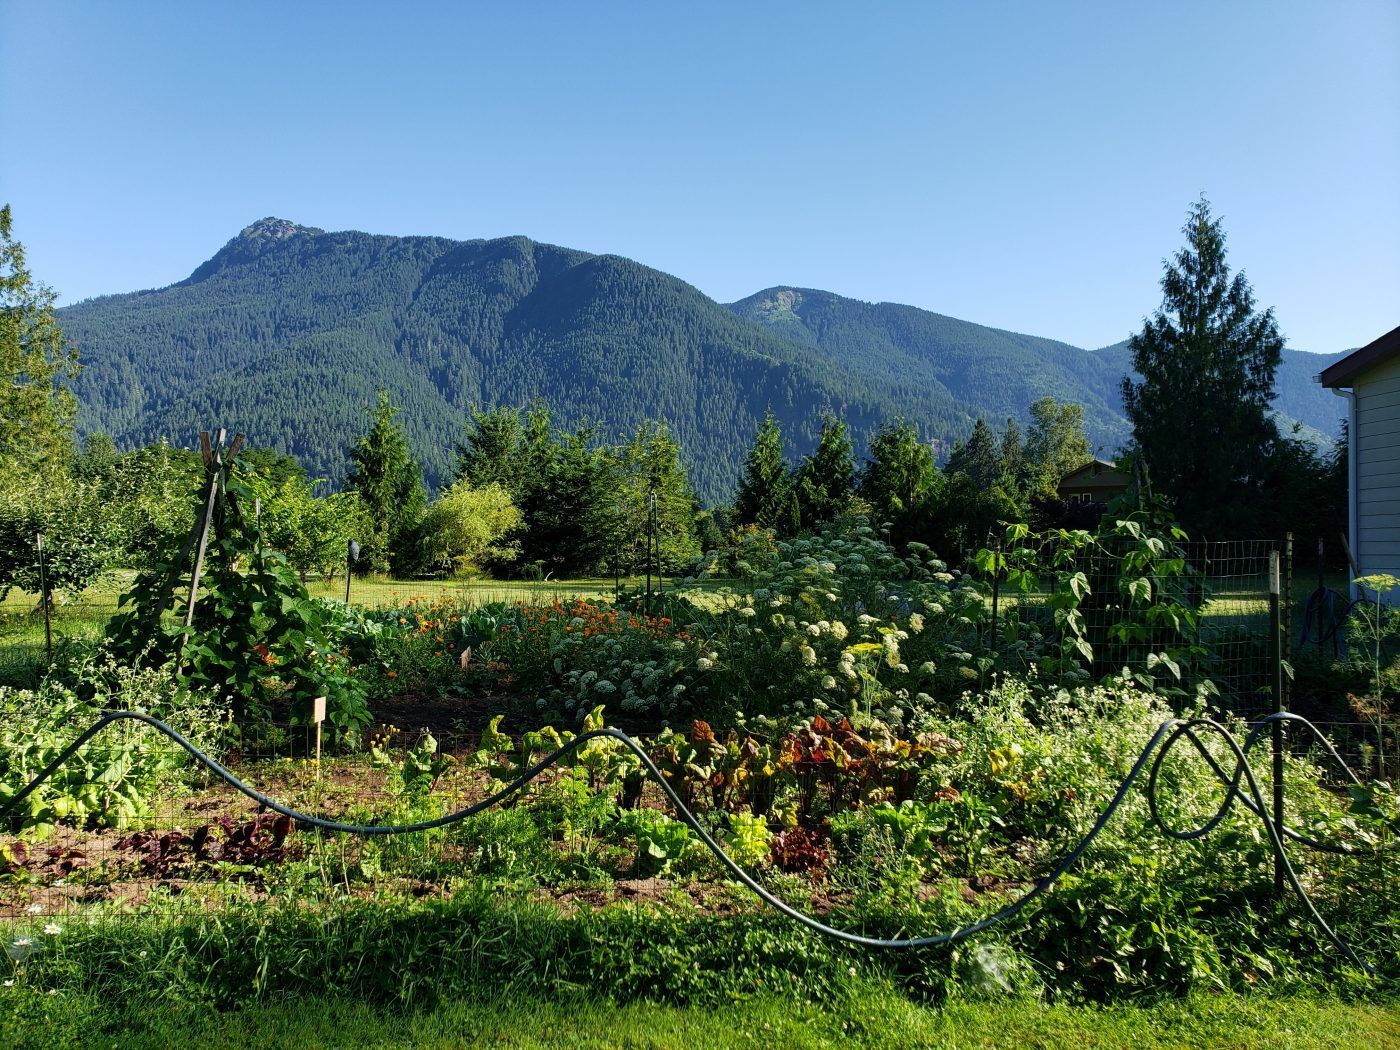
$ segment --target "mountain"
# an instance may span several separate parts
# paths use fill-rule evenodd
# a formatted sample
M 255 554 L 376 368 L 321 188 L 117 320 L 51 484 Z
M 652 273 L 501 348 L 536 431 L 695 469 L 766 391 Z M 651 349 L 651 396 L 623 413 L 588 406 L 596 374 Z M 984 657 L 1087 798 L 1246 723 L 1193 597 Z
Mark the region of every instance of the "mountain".
M 163 289 L 93 299 L 63 309 L 60 321 L 85 363 L 77 384 L 80 432 L 105 431 L 122 446 L 167 438 L 187 445 L 200 428 L 218 424 L 246 431 L 251 441 L 294 453 L 319 477 L 343 478 L 346 449 L 367 425 L 364 412 L 380 386 L 390 389 L 431 482 L 448 481 L 465 414 L 474 406 L 521 405 L 542 397 L 565 425 L 594 419 L 606 434 L 621 435 L 649 416 L 669 421 L 685 447 L 696 484 L 711 499 L 727 495 L 747 444 L 765 410 L 771 405 L 802 450 L 813 445 L 824 408 L 839 413 L 863 436 L 895 410 L 915 418 L 921 406 L 915 395 L 856 375 L 812 349 L 751 325 L 675 277 L 615 256 L 598 256 L 517 238 L 471 241 L 326 232 L 267 218 L 244 230 L 186 280 Z
M 1302 436 L 1315 442 L 1330 442 L 1339 436 L 1342 419 L 1345 415 L 1345 403 L 1336 395 L 1316 382 L 1316 376 L 1333 362 L 1351 351 L 1323 354 L 1285 349 L 1276 377 L 1276 396 L 1273 403 L 1278 424 L 1286 434 L 1294 423 L 1302 423 Z M 1131 369 L 1131 357 L 1126 340 L 1093 352 L 1093 356 L 1103 358 L 1109 372 L 1120 375 Z
M 772 288 L 730 305 L 730 309 L 745 318 L 840 361 L 865 378 L 898 375 L 901 383 L 961 422 L 948 437 L 965 438 L 979 414 L 998 427 L 1010 416 L 1024 423 L 1030 402 L 1047 395 L 1084 404 L 1087 430 L 1094 444 L 1111 452 L 1126 440 L 1130 432 L 1117 390 L 1122 368 L 1110 359 L 1061 342 L 994 329 L 904 305 L 862 302 L 814 289 Z
M 793 457 L 813 448 L 824 410 L 847 419 L 860 450 L 881 421 L 903 415 L 943 449 L 967 434 L 979 414 L 998 424 L 1010 415 L 1024 422 L 1030 401 L 1047 394 L 1084 403 L 1091 441 L 1110 452 L 1128 435 L 1116 387 L 1128 360 L 1123 345 L 1090 352 L 1059 342 L 992 329 L 906 306 L 864 303 L 816 290 L 775 288 L 724 307 L 675 277 L 618 256 L 596 255 L 517 237 L 471 241 L 324 231 L 269 217 L 249 226 L 183 281 L 165 288 L 92 299 L 62 309 L 59 319 L 85 365 L 77 381 L 80 434 L 106 432 L 124 447 L 162 439 L 187 446 L 199 429 L 222 425 L 247 432 L 251 442 L 296 454 L 317 477 L 343 480 L 346 451 L 365 426 L 378 387 L 390 390 L 432 485 L 451 480 L 454 443 L 471 408 L 545 400 L 563 426 L 594 420 L 605 437 L 622 436 L 647 417 L 667 420 L 683 444 L 696 487 L 708 501 L 727 499 L 758 421 L 769 407 L 780 417 Z M 1280 410 L 1331 434 L 1336 430 L 1330 394 L 1281 379 Z M 1331 359 L 1291 354 L 1288 376 L 1311 376 Z
M 1112 452 L 1129 437 L 1131 428 L 1123 413 L 1120 382 L 1132 369 L 1127 340 L 1090 352 L 1062 342 L 990 328 L 905 305 L 864 302 L 813 289 L 774 287 L 729 305 L 734 312 L 787 337 L 840 358 L 863 375 L 877 375 L 888 369 L 900 370 L 920 384 L 931 400 L 949 400 L 966 412 L 1000 424 L 1008 415 L 1024 421 L 1028 404 L 1046 394 L 1084 404 L 1087 429 L 1095 445 Z M 1273 405 L 1284 428 L 1301 421 L 1311 439 L 1336 437 L 1343 413 L 1341 400 L 1316 382 L 1314 376 L 1346 352 L 1324 355 L 1286 349 L 1276 377 L 1277 396 Z M 971 428 L 971 417 L 960 435 Z

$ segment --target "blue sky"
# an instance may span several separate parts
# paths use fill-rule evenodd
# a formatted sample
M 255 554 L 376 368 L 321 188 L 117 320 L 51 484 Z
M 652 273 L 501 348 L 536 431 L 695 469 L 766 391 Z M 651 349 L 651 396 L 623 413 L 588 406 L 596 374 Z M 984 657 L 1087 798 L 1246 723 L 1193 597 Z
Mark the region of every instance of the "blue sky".
M 247 223 L 269 214 L 324 228 L 473 238 L 514 234 L 633 258 L 677 275 L 724 302 L 779 283 L 822 288 L 858 298 L 904 302 L 986 324 L 1096 347 L 1125 338 L 1158 303 L 1161 260 L 1178 247 L 1187 205 L 1203 191 L 1225 217 L 1231 253 L 1296 349 L 1333 351 L 1361 345 L 1400 322 L 1400 2 L 839 4 L 404 3 L 0 3 L 0 200 L 9 201 L 34 272 L 68 300 L 179 281 Z

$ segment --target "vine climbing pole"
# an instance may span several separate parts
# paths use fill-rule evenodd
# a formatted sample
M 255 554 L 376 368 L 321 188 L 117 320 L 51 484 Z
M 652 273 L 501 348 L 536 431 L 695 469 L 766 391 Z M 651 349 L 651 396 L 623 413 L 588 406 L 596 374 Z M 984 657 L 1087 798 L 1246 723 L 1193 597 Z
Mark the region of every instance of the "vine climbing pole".
M 221 427 L 212 439 L 209 431 L 200 431 L 200 446 L 205 472 L 201 505 L 202 509 L 178 557 L 171 563 L 162 585 L 153 629 L 173 603 L 192 555 L 194 560 L 189 572 L 189 592 L 183 620 L 185 628 L 192 625 L 199 587 L 211 532 L 217 533 L 226 515 L 231 513 L 237 519 L 242 518 L 236 497 L 228 487 L 229 472 L 246 438 L 240 431 L 226 447 L 227 430 Z

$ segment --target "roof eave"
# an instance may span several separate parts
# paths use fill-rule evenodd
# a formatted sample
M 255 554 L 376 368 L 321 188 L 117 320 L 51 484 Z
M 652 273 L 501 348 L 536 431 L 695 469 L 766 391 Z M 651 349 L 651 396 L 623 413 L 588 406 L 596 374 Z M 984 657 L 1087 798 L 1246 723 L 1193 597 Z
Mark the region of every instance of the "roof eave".
M 1350 386 L 1358 376 L 1400 354 L 1400 325 L 1389 332 L 1324 369 L 1316 378 L 1323 387 L 1334 388 Z

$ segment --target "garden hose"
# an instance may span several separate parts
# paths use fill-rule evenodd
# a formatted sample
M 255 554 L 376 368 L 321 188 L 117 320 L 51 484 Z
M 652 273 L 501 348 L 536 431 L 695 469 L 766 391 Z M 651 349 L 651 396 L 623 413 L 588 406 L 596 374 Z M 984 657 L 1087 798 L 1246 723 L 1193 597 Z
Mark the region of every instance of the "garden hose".
M 1307 599 L 1301 619 L 1300 644 L 1315 644 L 1320 648 L 1330 643 L 1335 654 L 1340 651 L 1342 628 L 1358 605 L 1370 603 L 1364 594 L 1354 600 L 1331 588 L 1320 585 Z
M 673 805 L 678 815 L 734 876 L 765 903 L 806 928 L 833 939 L 868 948 L 917 949 L 957 943 L 1010 918 L 1046 892 L 1078 861 L 1120 808 L 1143 771 L 1150 766 L 1146 792 L 1153 821 L 1164 834 L 1176 840 L 1198 840 L 1219 825 L 1237 799 L 1262 822 L 1290 887 L 1302 902 L 1312 922 L 1348 960 L 1367 973 L 1374 973 L 1319 914 L 1286 854 L 1284 839 L 1327 848 L 1306 836 L 1276 824 L 1245 753 L 1274 721 L 1298 722 L 1308 727 L 1355 784 L 1360 782 L 1314 725 L 1300 716 L 1278 712 L 1254 722 L 1242 745 L 1224 725 L 1210 718 L 1170 719 L 1159 726 L 1090 830 L 1047 874 L 1022 896 L 976 922 L 932 935 L 902 938 L 878 938 L 839 929 L 803 913 L 772 894 L 731 858 L 691 811 L 636 740 L 617 729 L 605 728 L 582 733 L 526 770 L 508 784 L 481 801 L 438 818 L 399 825 L 345 823 L 299 812 L 272 799 L 236 776 L 165 722 L 143 713 L 119 710 L 104 714 L 24 787 L 0 806 L 0 822 L 104 727 L 125 719 L 145 723 L 167 736 L 223 781 L 257 803 L 304 826 L 362 836 L 388 836 L 431 830 L 460 822 L 516 794 L 537 777 L 591 740 L 613 739 L 632 752 Z M 1157 798 L 1159 777 L 1165 757 L 1182 738 L 1190 741 L 1206 760 L 1227 793 L 1218 810 L 1198 828 L 1173 828 L 1161 813 Z M 1235 758 L 1235 771 L 1228 776 L 1206 749 L 1197 730 L 1219 735 Z

